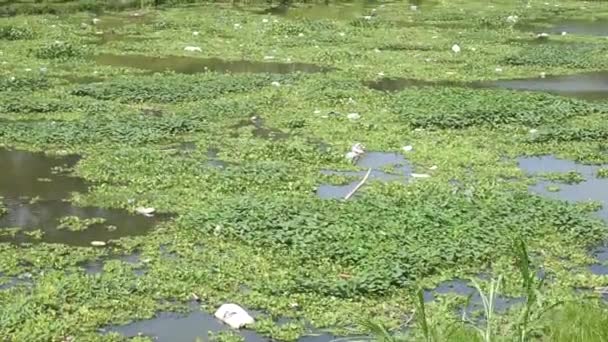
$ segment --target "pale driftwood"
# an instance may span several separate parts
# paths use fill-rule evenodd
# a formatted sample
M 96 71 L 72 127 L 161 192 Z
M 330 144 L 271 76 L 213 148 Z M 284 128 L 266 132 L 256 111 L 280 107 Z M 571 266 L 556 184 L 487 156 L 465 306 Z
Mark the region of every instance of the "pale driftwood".
M 372 170 L 370 167 L 361 182 L 357 184 L 357 186 L 350 192 L 345 196 L 344 200 L 347 200 L 351 198 L 367 180 Z

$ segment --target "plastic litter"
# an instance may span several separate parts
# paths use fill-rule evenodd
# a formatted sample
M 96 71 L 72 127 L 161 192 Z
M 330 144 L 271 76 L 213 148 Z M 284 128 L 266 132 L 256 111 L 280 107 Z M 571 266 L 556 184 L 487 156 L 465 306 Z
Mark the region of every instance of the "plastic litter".
M 247 325 L 250 325 L 254 323 L 254 318 L 249 315 L 243 308 L 236 304 L 223 304 L 215 313 L 215 317 L 228 325 L 234 329 L 239 329 Z

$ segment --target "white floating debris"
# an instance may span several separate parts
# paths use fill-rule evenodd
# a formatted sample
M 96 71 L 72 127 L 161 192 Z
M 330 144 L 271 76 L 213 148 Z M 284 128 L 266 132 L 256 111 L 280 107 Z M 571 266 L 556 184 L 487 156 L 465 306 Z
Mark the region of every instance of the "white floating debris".
M 402 149 L 405 152 L 409 152 L 413 150 L 413 146 L 409 145 L 405 145 L 407 146 L 403 146 Z
M 363 144 L 359 143 L 355 143 L 351 148 L 351 151 L 360 155 L 363 155 L 365 152 L 365 147 Z
M 197 36 L 201 33 L 197 31 L 195 31 L 191 33 L 195 36 Z
M 496 68 L 495 71 L 497 72 L 501 72 L 504 70 L 501 68 Z
M 265 18 L 263 19 L 262 20 L 263 23 L 268 23 L 269 21 L 269 20 Z
M 540 33 L 536 35 L 536 38 L 539 39 L 545 39 L 549 37 L 549 34 L 544 32 L 542 33 Z
M 538 132 L 538 130 L 536 129 L 530 129 L 529 132 L 530 134 L 534 134 Z
M 337 33 L 339 34 L 339 36 L 343 37 L 346 35 L 344 34 L 346 33 L 342 32 Z
M 23 69 L 27 72 L 31 72 L 33 70 L 31 68 L 30 68 Z
M 418 10 L 418 6 L 415 5 L 411 5 L 410 8 L 411 11 L 416 11 Z
M 202 49 L 200 47 L 194 46 L 186 46 L 184 49 L 184 51 L 193 52 L 202 52 Z
M 376 48 L 374 50 L 375 53 L 379 53 L 382 51 L 380 49 Z
M 237 23 L 236 23 L 233 25 L 235 29 L 237 29 L 241 28 L 241 24 Z
M 299 32 L 298 37 L 304 37 L 304 33 L 300 33 Z
M 105 33 L 102 31 L 97 31 L 96 30 L 95 35 L 102 35 Z
M 156 210 L 153 208 L 139 207 L 134 210 L 139 214 L 141 214 L 147 216 L 151 216 Z
M 506 22 L 513 23 L 517 23 L 517 22 L 519 18 L 517 15 L 512 15 L 508 16 L 506 20 L 508 21 Z
M 360 114 L 356 113 L 349 113 L 347 116 L 348 119 L 352 121 L 355 121 L 361 118 Z
M 423 174 L 413 173 L 410 175 L 414 178 L 429 178 L 432 177 L 428 174 Z
M 247 325 L 251 325 L 255 322 L 253 318 L 242 308 L 235 304 L 223 304 L 215 313 L 215 317 L 220 320 L 227 324 L 234 329 L 239 329 Z
M 476 48 L 475 47 L 471 47 L 470 50 L 472 51 L 476 51 Z
M 385 76 L 384 72 L 378 72 L 377 75 L 381 77 Z
M 314 110 L 314 114 L 320 114 L 321 112 L 321 111 L 317 109 L 318 110 Z
M 436 165 L 434 165 L 430 167 L 430 168 L 428 169 L 433 171 L 438 169 L 438 166 Z
M 541 77 L 539 78 L 545 78 L 546 77 L 546 73 L 545 72 L 541 72 L 539 76 Z
M 281 84 L 277 81 L 273 81 L 271 84 L 272 86 L 279 87 L 280 85 Z
M 10 79 L 10 81 L 14 81 L 17 79 L 13 76 L 11 76 Z
M 372 18 L 372 16 L 368 15 L 362 17 L 366 20 L 371 20 Z
M 451 49 L 453 49 L 451 50 L 455 53 L 459 53 L 461 50 L 461 48 L 456 44 L 454 44 Z
M 568 32 L 564 31 L 562 32 L 561 33 L 562 37 L 563 36 L 567 35 L 567 33 Z
M 264 60 L 272 60 L 276 57 L 273 56 L 264 56 Z
M 106 242 L 102 241 L 91 241 L 91 246 L 97 247 L 101 247 L 106 245 Z
M 92 21 L 94 25 L 95 23 L 95 25 L 99 23 L 100 22 L 102 21 L 98 18 L 93 18 Z

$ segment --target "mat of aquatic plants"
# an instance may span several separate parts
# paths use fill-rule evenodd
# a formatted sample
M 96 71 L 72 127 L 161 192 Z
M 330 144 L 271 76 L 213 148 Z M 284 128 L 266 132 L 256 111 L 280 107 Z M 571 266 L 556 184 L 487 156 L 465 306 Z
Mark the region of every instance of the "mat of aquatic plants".
M 604 251 L 607 237 L 608 149 L 607 32 L 608 6 L 600 1 L 358 1 L 279 2 L 113 1 L 0 2 L 0 337 L 10 341 L 83 341 L 280 340 L 325 341 L 344 336 L 369 338 L 378 333 L 369 322 L 379 323 L 394 338 L 429 341 L 429 329 L 439 332 L 440 340 L 483 341 L 475 327 L 488 325 L 496 341 L 535 337 L 549 341 L 600 341 L 608 338 L 604 290 L 608 283 Z M 534 325 L 521 323 L 531 298 L 522 288 L 521 258 L 516 247 L 523 240 L 528 250 L 530 272 L 546 279 L 537 290 Z M 257 323 L 241 331 L 232 331 L 211 316 L 221 303 L 237 303 L 254 315 Z M 500 276 L 502 284 L 495 295 L 495 315 L 489 318 L 482 301 Z M 420 324 L 420 292 L 427 324 Z

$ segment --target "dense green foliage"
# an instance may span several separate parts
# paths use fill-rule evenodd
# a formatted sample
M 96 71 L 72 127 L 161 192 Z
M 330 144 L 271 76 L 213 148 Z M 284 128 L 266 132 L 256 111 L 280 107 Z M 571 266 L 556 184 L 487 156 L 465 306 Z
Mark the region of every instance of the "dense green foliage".
M 600 290 L 608 285 L 608 277 L 591 273 L 587 266 L 600 263 L 589 250 L 608 238 L 607 224 L 593 215 L 602 203 L 553 201 L 531 193 L 528 187 L 538 181 L 549 180 L 583 185 L 584 175 L 573 171 L 527 175 L 516 164 L 520 155 L 551 155 L 587 163 L 608 163 L 608 102 L 544 93 L 488 88 L 492 80 L 518 78 L 550 81 L 552 75 L 600 70 L 606 67 L 606 38 L 573 31 L 538 41 L 530 30 L 521 31 L 509 16 L 517 15 L 522 24 L 569 18 L 608 17 L 608 8 L 599 3 L 562 0 L 550 4 L 470 0 L 421 2 L 366 2 L 280 6 L 276 2 L 220 3 L 181 7 L 172 5 L 202 1 L 161 1 L 159 11 L 146 1 L 104 1 L 7 3 L 0 0 L 0 14 L 24 14 L 5 18 L 0 26 L 0 144 L 13 148 L 48 152 L 52 155 L 80 154 L 81 159 L 67 172 L 86 181 L 89 190 L 63 199 L 77 206 L 124 209 L 146 220 L 140 208 L 154 208 L 159 224 L 149 231 L 119 235 L 125 227 L 100 214 L 80 218 L 78 211 L 62 213 L 48 227 L 0 228 L 0 337 L 17 341 L 125 341 L 118 333 L 101 333 L 100 329 L 150 318 L 160 311 L 184 311 L 194 295 L 207 313 L 230 301 L 258 314 L 253 330 L 275 340 L 293 340 L 318 328 L 329 328 L 339 335 L 378 333 L 388 341 L 403 334 L 408 341 L 483 341 L 471 322 L 488 313 L 469 313 L 464 323 L 460 314 L 467 297 L 430 290 L 445 280 L 474 278 L 484 296 L 526 297 L 480 324 L 496 341 L 511 340 L 599 341 L 605 339 L 605 307 L 598 294 L 574 289 Z M 349 201 L 318 198 L 319 187 L 360 181 L 362 177 L 324 174 L 324 170 L 367 172 L 344 157 L 355 143 L 405 158 L 416 177 L 387 182 L 372 175 Z M 0 183 L 0 192 L 13 185 L 44 192 L 62 184 L 45 175 L 24 181 L 19 177 L 47 171 L 34 167 L 10 175 L 20 179 Z M 14 202 L 46 210 L 44 193 L 21 198 L 13 193 L 0 209 L 0 219 L 12 218 Z M 409 80 L 406 87 L 390 93 L 367 87 L 384 79 Z M 153 56 L 144 63 L 100 62 L 103 55 Z M 213 332 L 217 341 L 240 340 L 242 333 Z M 523 238 L 527 244 L 526 273 L 518 242 Z M 48 242 L 57 236 L 75 239 L 73 245 Z M 396 166 L 382 163 L 374 171 L 400 172 Z M 7 156 L 7 164 L 28 165 L 26 160 Z M 314 63 L 314 73 L 288 72 L 303 69 Z M 536 280 L 537 269 L 548 277 L 546 282 Z M 138 8 L 116 14 L 102 10 Z M 132 341 L 151 341 L 149 337 L 137 336 Z M 565 301 L 580 304 L 551 307 Z M 602 83 L 586 82 L 585 89 Z M 597 176 L 606 177 L 605 165 Z M 423 303 L 430 294 L 437 300 Z

